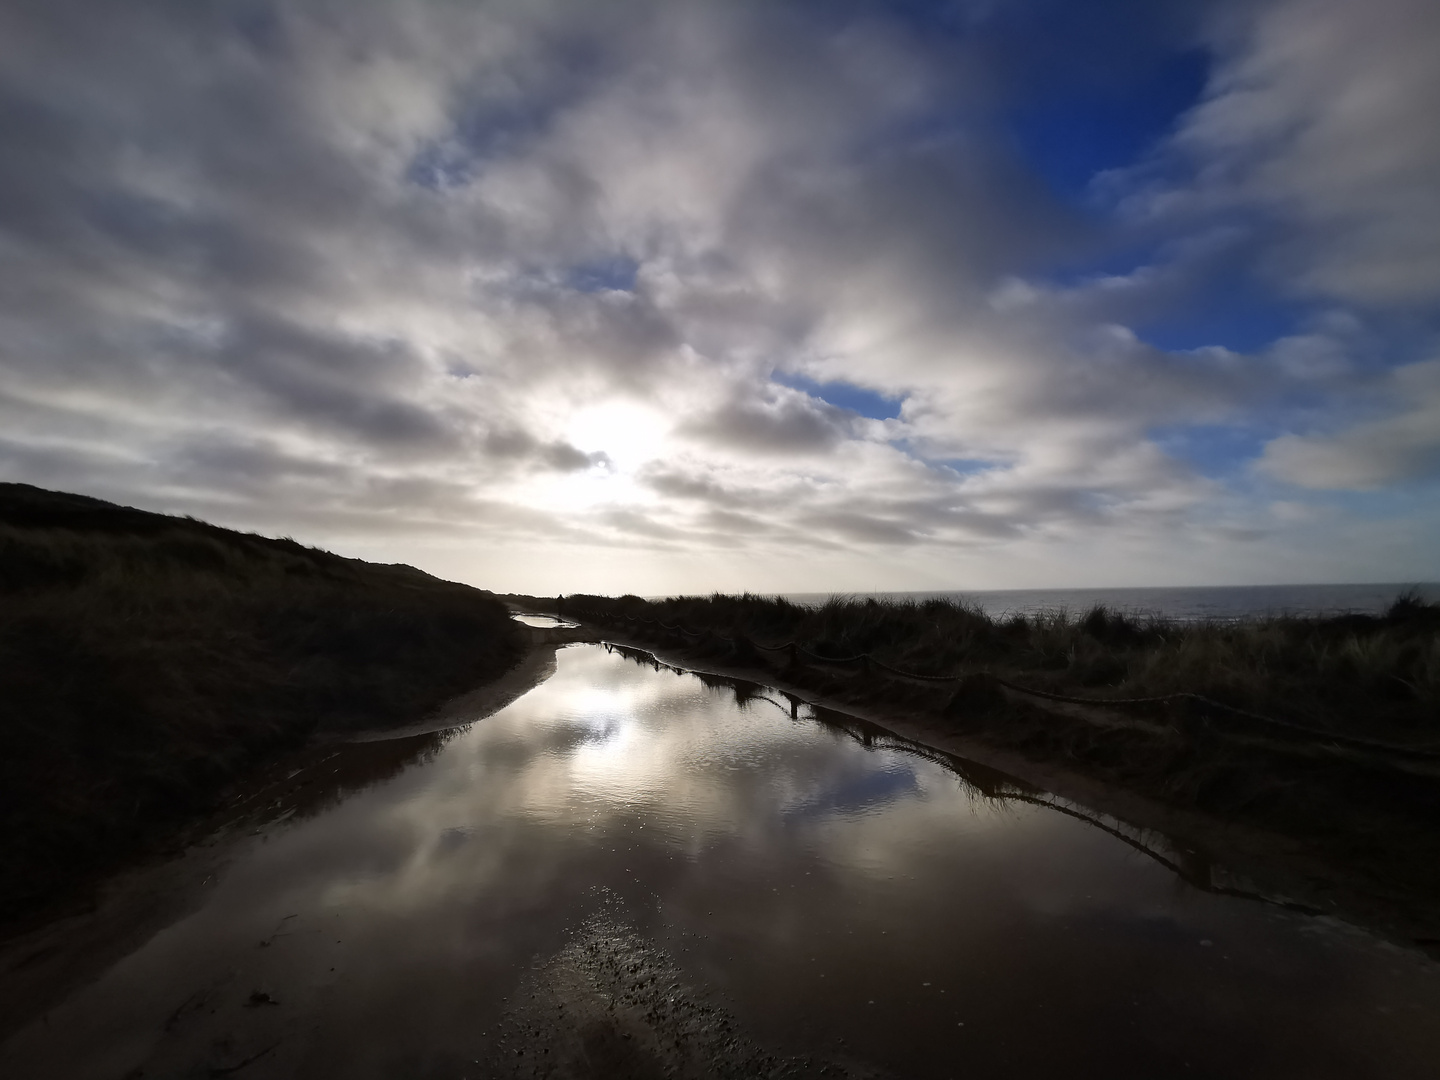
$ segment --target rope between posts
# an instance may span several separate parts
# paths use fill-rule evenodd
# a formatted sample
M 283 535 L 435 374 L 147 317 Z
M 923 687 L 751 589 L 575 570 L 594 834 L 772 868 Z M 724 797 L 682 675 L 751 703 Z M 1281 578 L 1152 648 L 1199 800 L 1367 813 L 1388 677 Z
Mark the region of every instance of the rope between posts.
M 963 679 L 964 675 L 929 675 L 907 672 L 892 666 L 872 656 L 870 662 L 881 669 L 897 676 L 912 679 L 931 682 L 951 682 Z
M 795 643 L 790 643 L 795 645 L 797 652 L 815 661 L 822 663 L 840 665 L 870 660 L 869 654 L 858 654 L 848 657 L 828 657 L 813 652 Z
M 1323 731 L 1301 724 L 1249 711 L 1188 691 L 1173 692 L 1168 694 L 1126 698 L 1089 698 L 1060 694 L 1018 684 L 994 675 L 988 675 L 999 685 L 1018 693 L 1056 702 L 1086 706 L 1130 706 L 1167 704 L 1178 701 L 1192 701 L 1203 706 L 1263 724 L 1348 747 L 1415 759 L 1440 760 L 1440 748 L 1403 747 L 1355 736 Z M 982 672 L 947 675 L 926 675 L 897 668 L 867 653 L 840 658 L 823 656 L 813 652 L 793 640 L 777 645 L 768 645 L 751 640 L 750 645 L 768 652 L 793 651 L 820 664 L 841 665 L 865 662 L 897 677 L 931 683 L 958 682 Z M 694 638 L 704 637 L 706 633 L 642 618 L 641 621 Z M 602 622 L 615 616 L 584 610 L 580 613 Z M 716 638 L 732 646 L 737 644 L 736 640 L 716 634 Z M 637 621 L 634 615 L 622 615 L 626 621 Z

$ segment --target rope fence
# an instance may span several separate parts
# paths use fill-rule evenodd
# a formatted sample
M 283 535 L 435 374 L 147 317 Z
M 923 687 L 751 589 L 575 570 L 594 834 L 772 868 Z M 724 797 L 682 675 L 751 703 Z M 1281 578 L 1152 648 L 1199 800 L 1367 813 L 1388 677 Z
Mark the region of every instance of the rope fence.
M 971 672 L 946 675 L 933 675 L 907 671 L 893 666 L 866 652 L 844 657 L 832 657 L 814 652 L 793 640 L 778 644 L 764 644 L 743 635 L 737 639 L 707 630 L 696 631 L 679 624 L 671 624 L 627 613 L 606 612 L 565 605 L 566 614 L 601 623 L 621 622 L 658 628 L 669 633 L 678 633 L 693 641 L 708 637 L 741 653 L 756 649 L 772 653 L 787 653 L 792 665 L 806 660 L 811 664 L 838 666 L 861 665 L 866 672 L 876 669 L 893 677 L 931 684 L 960 683 L 977 678 L 987 680 L 1014 692 L 1054 702 L 1093 707 L 1164 705 L 1187 702 L 1328 745 L 1413 760 L 1440 760 L 1440 747 L 1406 747 L 1364 738 L 1325 731 L 1291 721 L 1253 712 L 1188 691 L 1141 697 L 1117 698 L 1090 698 L 1056 693 L 1022 685 L 986 672 Z

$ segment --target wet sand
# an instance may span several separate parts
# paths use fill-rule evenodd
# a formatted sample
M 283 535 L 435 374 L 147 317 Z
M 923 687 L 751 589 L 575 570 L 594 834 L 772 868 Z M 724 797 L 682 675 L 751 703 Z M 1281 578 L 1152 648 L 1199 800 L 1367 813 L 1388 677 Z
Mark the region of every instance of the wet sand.
M 555 674 L 557 645 L 544 632 L 534 632 L 529 650 L 517 665 L 500 678 L 445 703 L 436 713 L 410 725 L 378 731 L 319 735 L 312 746 L 262 769 L 238 787 L 224 808 L 186 829 L 170 853 L 143 861 L 106 881 L 90 902 L 34 917 L 26 928 L 0 942 L 0 1038 L 4 1038 L 153 936 L 159 930 L 197 908 L 245 839 L 290 818 L 312 814 L 328 804 L 395 773 L 443 744 L 444 734 L 499 711 Z M 339 753 L 346 744 L 371 745 Z

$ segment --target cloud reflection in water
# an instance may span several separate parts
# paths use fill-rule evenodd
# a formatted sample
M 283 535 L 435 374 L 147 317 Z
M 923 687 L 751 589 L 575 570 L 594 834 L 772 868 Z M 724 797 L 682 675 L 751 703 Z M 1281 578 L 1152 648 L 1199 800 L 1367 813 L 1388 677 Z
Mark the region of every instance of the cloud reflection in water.
M 947 1075 L 959 1055 L 975 1073 L 1027 1075 L 1068 1067 L 1135 1074 L 1171 1075 L 1193 1061 L 1195 1075 L 1377 1075 L 1424 1075 L 1408 1065 L 1438 1059 L 1440 1044 L 1421 1013 L 1440 1007 L 1440 996 L 1425 966 L 1300 917 L 1197 891 L 1106 833 L 1036 805 L 1003 801 L 1004 780 L 899 750 L 804 715 L 794 720 L 763 692 L 634 664 L 593 645 L 561 650 L 557 674 L 518 701 L 442 742 L 418 741 L 424 759 L 337 802 L 250 839 L 197 911 L 167 928 L 6 1045 L 0 1057 L 5 1075 L 172 1075 L 234 1063 L 213 1058 L 222 1034 L 236 1059 L 276 1045 L 255 1076 L 463 1074 L 463 1063 L 490 1059 L 509 997 L 592 922 L 603 894 L 613 917 L 676 964 L 695 994 L 720 996 L 760 1045 L 824 1047 L 914 1077 Z M 242 1007 L 255 988 L 284 1003 L 269 1010 Z M 212 1011 L 176 1009 L 202 990 Z M 341 777 L 342 758 L 315 766 Z M 1363 1011 L 1364 1026 L 1339 1022 Z

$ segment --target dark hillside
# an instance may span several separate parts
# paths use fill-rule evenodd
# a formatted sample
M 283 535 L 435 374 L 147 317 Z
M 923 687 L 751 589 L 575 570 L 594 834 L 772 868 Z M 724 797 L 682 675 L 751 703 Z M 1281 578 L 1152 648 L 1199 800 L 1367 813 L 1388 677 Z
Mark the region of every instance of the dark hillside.
M 489 593 L 436 579 L 412 567 L 366 564 L 298 544 L 17 484 L 0 484 L 0 723 L 5 745 L 0 761 L 0 919 L 13 916 L 161 839 L 182 821 L 213 806 L 228 782 L 259 762 L 321 733 L 412 722 L 455 694 L 499 676 L 518 659 L 522 646 L 503 606 Z

